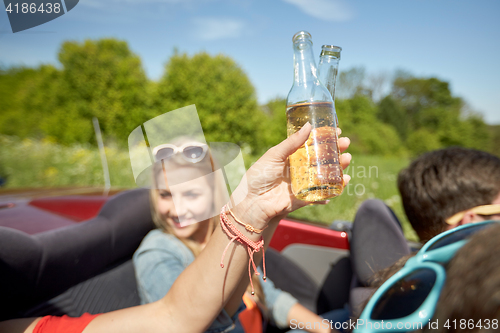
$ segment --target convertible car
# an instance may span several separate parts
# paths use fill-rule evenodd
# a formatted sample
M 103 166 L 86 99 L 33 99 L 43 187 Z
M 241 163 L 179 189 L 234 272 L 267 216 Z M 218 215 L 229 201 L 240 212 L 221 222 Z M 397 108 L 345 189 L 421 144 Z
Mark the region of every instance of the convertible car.
M 67 314 L 71 316 L 79 316 L 85 312 L 100 313 L 140 304 L 131 257 L 142 239 L 154 226 L 151 217 L 148 189 L 137 189 L 113 192 L 104 196 L 101 189 L 65 189 L 58 191 L 4 191 L 0 193 L 0 291 L 1 299 L 0 320 L 24 317 Z M 290 219 L 282 219 L 266 253 L 266 263 L 268 275 L 278 287 L 289 292 L 308 308 L 321 313 L 334 309 L 342 308 L 352 300 L 353 290 L 362 286 L 353 272 L 349 258 L 349 238 L 351 223 L 336 222 L 328 226 Z M 267 332 L 278 331 L 271 326 Z

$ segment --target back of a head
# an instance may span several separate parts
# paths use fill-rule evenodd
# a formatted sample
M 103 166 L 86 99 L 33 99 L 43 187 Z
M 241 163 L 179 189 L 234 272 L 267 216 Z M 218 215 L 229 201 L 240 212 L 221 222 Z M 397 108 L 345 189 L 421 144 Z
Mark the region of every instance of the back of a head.
M 500 224 L 480 232 L 472 237 L 470 241 L 459 250 L 447 268 L 447 278 L 440 297 L 434 318 L 439 320 L 439 330 L 444 331 L 461 332 L 498 331 L 500 315 Z M 442 327 L 447 319 L 451 324 L 449 329 Z M 468 322 L 460 327 L 460 321 L 464 319 Z M 456 329 L 454 329 L 453 320 L 457 322 Z M 469 328 L 470 323 L 474 323 L 473 328 Z M 481 329 L 478 324 L 483 325 Z
M 481 205 L 491 204 L 500 192 L 500 159 L 488 153 L 472 149 L 453 147 L 427 153 L 419 157 L 405 169 L 401 171 L 398 177 L 398 186 L 406 214 L 410 222 L 422 241 L 426 241 L 445 230 L 447 226 L 445 220 L 456 213 Z

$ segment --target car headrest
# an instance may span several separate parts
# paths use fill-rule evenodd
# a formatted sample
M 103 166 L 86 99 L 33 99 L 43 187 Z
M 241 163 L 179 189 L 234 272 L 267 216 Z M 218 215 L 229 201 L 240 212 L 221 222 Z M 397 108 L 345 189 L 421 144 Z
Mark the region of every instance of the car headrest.
M 358 210 L 353 224 L 352 237 L 350 241 L 351 259 L 354 271 L 362 285 L 368 285 L 370 279 L 375 272 L 390 266 L 403 256 L 410 254 L 410 249 L 404 236 L 401 225 L 392 211 L 385 205 L 383 201 L 376 199 L 365 200 Z

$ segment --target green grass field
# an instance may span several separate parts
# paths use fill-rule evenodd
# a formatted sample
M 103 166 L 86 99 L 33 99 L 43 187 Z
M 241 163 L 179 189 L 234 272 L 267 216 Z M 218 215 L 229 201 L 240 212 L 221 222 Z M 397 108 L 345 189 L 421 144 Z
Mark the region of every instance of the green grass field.
M 6 179 L 5 187 L 11 188 L 30 187 L 53 187 L 76 186 L 104 186 L 104 176 L 98 149 L 93 147 L 81 145 L 74 145 L 69 147 L 49 142 L 30 139 L 21 140 L 14 137 L 0 136 L 0 176 Z M 130 164 L 128 152 L 111 147 L 106 149 L 106 153 L 110 174 L 111 185 L 117 187 L 131 187 L 135 186 Z
M 346 173 L 351 176 L 351 180 L 339 197 L 333 199 L 326 205 L 308 206 L 294 212 L 290 216 L 295 218 L 325 223 L 329 224 L 335 220 L 342 220 L 353 221 L 356 212 L 359 206 L 365 199 L 376 198 L 383 200 L 388 206 L 392 208 L 402 223 L 405 235 L 408 239 L 416 241 L 418 238 L 409 223 L 404 212 L 396 184 L 398 172 L 409 164 L 409 160 L 404 158 L 373 156 L 358 156 L 354 155 L 350 166 L 346 169 Z
M 102 168 L 98 149 L 93 147 L 78 145 L 68 147 L 49 142 L 30 139 L 22 140 L 14 137 L 0 136 L 0 176 L 6 180 L 4 187 L 8 188 L 37 187 L 92 186 L 104 186 L 104 181 Z M 346 172 L 351 176 L 351 180 L 341 196 L 331 200 L 329 204 L 324 206 L 309 206 L 292 213 L 290 217 L 328 224 L 335 220 L 345 220 L 352 221 L 359 206 L 364 200 L 371 198 L 378 198 L 382 200 L 393 209 L 402 222 L 406 237 L 411 240 L 417 240 L 416 235 L 406 219 L 397 189 L 396 182 L 398 172 L 410 162 L 404 158 L 372 156 L 355 156 Z M 135 186 L 130 164 L 128 151 L 108 146 L 106 153 L 110 173 L 111 187 L 120 187 L 131 188 Z

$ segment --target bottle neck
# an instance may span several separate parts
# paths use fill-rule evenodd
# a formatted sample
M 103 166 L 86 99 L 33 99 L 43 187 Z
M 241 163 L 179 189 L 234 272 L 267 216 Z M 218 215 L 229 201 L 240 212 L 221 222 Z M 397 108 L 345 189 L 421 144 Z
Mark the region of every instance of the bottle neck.
M 318 70 L 319 70 L 319 78 L 322 84 L 327 88 L 331 95 L 333 100 L 335 98 L 336 79 L 338 74 L 338 63 L 339 63 L 338 59 L 332 59 L 328 60 L 321 58 Z
M 338 73 L 338 68 L 340 57 L 340 52 L 341 48 L 337 47 L 329 47 L 323 46 L 318 67 L 318 76 L 322 84 L 327 88 L 331 95 L 333 100 L 335 99 L 335 94 L 336 80 Z
M 318 84 L 317 71 L 312 48 L 312 42 L 307 39 L 302 39 L 294 42 L 294 85 L 303 86 L 307 86 L 311 85 Z

